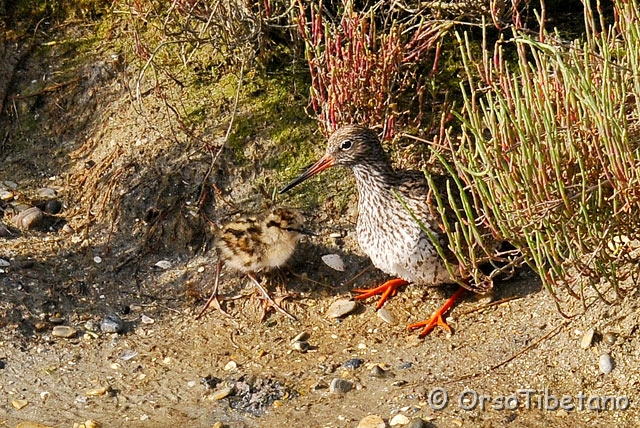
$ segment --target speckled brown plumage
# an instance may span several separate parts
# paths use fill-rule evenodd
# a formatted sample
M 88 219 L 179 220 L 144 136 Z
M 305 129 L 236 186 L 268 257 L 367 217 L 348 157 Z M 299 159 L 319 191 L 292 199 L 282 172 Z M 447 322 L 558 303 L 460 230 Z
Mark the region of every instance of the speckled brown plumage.
M 362 126 L 350 125 L 336 130 L 329 139 L 325 155 L 300 176 L 282 189 L 281 194 L 305 180 L 331 166 L 349 167 L 354 173 L 358 190 L 358 217 L 356 229 L 359 245 L 370 258 L 375 266 L 390 275 L 401 277 L 372 290 L 353 290 L 362 293 L 361 297 L 369 297 L 375 294 L 384 294 L 377 308 L 380 308 L 389 295 L 393 295 L 398 287 L 409 282 L 430 286 L 454 282 L 437 250 L 427 234 L 412 217 L 411 212 L 417 217 L 444 249 L 448 247 L 446 237 L 439 224 L 441 220 L 435 209 L 433 196 L 423 173 L 416 171 L 394 171 L 375 132 Z M 435 177 L 437 187 L 446 188 L 447 177 Z M 401 204 L 396 194 L 405 202 L 411 213 Z M 467 287 L 476 291 L 487 291 L 474 288 L 471 283 Z M 454 215 L 451 210 L 447 216 L 453 219 Z M 440 318 L 437 323 L 444 324 Z
M 278 311 L 291 318 L 296 319 L 275 303 L 261 284 L 257 280 L 254 274 L 281 266 L 291 257 L 302 234 L 306 233 L 303 228 L 303 217 L 298 211 L 285 208 L 276 208 L 269 212 L 264 218 L 244 217 L 227 223 L 217 232 L 215 244 L 220 256 L 212 296 L 195 319 L 202 315 L 209 305 L 213 303 L 217 309 L 226 314 L 221 308 L 217 298 L 219 276 L 220 270 L 223 264 L 236 271 L 244 273 L 251 279 L 258 288 L 267 302 Z

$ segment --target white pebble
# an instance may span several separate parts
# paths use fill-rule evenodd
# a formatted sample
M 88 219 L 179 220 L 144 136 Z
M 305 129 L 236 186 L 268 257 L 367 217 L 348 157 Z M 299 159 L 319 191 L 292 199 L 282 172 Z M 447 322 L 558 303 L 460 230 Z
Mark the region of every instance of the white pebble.
M 614 362 L 612 358 L 609 354 L 604 353 L 600 355 L 599 362 L 599 367 L 601 372 L 605 374 L 609 373 L 613 370 L 614 366 Z
M 408 417 L 402 414 L 397 414 L 389 421 L 389 425 L 392 426 L 401 425 L 405 425 L 409 423 L 410 421 Z
M 155 266 L 160 268 L 164 270 L 169 269 L 171 266 L 172 265 L 170 261 L 166 260 L 161 260 L 156 263 Z
M 334 270 L 342 272 L 345 270 L 345 266 L 343 261 L 341 257 L 339 255 L 335 254 L 328 254 L 321 257 L 323 262 Z

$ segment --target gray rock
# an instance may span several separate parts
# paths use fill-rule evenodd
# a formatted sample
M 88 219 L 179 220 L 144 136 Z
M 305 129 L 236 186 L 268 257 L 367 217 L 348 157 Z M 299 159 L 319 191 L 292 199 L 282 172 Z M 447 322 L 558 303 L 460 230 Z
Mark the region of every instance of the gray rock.
M 113 313 L 106 316 L 101 323 L 100 328 L 102 332 L 109 333 L 121 333 L 124 327 L 124 323 L 120 317 L 117 314 Z
M 331 304 L 329 308 L 326 313 L 327 318 L 339 318 L 344 316 L 352 312 L 356 309 L 358 304 L 355 301 L 346 299 L 339 299 Z
M 397 322 L 395 318 L 391 312 L 385 308 L 382 308 L 377 311 L 377 315 L 380 319 L 386 323 L 391 325 L 395 325 Z
M 614 366 L 614 361 L 610 355 L 605 353 L 604 353 L 600 355 L 599 360 L 599 367 L 601 372 L 605 374 L 609 373 L 613 370 Z
M 428 425 L 423 419 L 419 418 L 413 418 L 406 427 L 407 428 L 428 428 Z
M 329 392 L 337 394 L 343 394 L 348 392 L 353 389 L 353 383 L 345 379 L 339 378 L 334 378 L 331 382 L 329 388 Z
M 59 325 L 54 327 L 51 334 L 55 337 L 68 338 L 70 338 L 76 335 L 77 331 L 75 328 L 69 326 L 65 326 Z

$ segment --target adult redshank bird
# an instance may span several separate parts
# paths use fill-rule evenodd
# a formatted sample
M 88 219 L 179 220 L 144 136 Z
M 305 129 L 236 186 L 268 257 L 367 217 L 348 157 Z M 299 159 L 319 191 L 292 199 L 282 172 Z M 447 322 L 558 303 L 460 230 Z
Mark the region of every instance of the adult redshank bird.
M 285 208 L 276 208 L 263 218 L 247 217 L 232 221 L 224 225 L 217 233 L 215 245 L 219 253 L 219 257 L 213 291 L 209 299 L 196 318 L 200 317 L 212 303 L 222 313 L 229 316 L 221 307 L 218 297 L 218 291 L 220 274 L 223 264 L 236 271 L 246 274 L 260 291 L 267 305 L 273 308 L 294 321 L 295 317 L 285 310 L 273 300 L 265 288 L 256 278 L 256 273 L 282 266 L 293 254 L 300 237 L 304 234 L 312 234 L 303 229 L 303 217 L 298 211 Z
M 432 286 L 455 282 L 431 239 L 415 220 L 413 215 L 427 228 L 443 249 L 447 249 L 446 237 L 440 226 L 441 221 L 432 204 L 433 198 L 424 174 L 418 171 L 394 171 L 376 133 L 362 126 L 350 125 L 336 130 L 329 139 L 326 153 L 313 165 L 281 190 L 281 194 L 331 166 L 349 167 L 354 173 L 358 190 L 358 217 L 356 229 L 358 241 L 361 248 L 371 259 L 375 266 L 389 275 L 398 277 L 372 289 L 357 289 L 353 291 L 359 294 L 355 299 L 362 299 L 381 294 L 377 309 L 381 308 L 388 297 L 396 294 L 398 288 L 410 283 Z M 442 316 L 465 291 L 461 287 L 429 320 L 409 325 L 410 329 L 424 327 L 419 337 L 425 337 L 437 324 L 450 331 Z M 488 291 L 477 289 L 467 283 L 468 288 L 474 291 Z M 438 180 L 447 180 L 444 176 Z

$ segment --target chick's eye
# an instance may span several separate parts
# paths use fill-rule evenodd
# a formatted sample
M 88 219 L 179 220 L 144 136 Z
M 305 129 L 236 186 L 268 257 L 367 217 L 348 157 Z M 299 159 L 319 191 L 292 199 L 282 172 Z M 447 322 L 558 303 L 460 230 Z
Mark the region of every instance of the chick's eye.
M 342 150 L 348 150 L 352 147 L 352 143 L 353 144 L 351 140 L 344 140 L 341 144 L 341 146 L 340 146 Z

